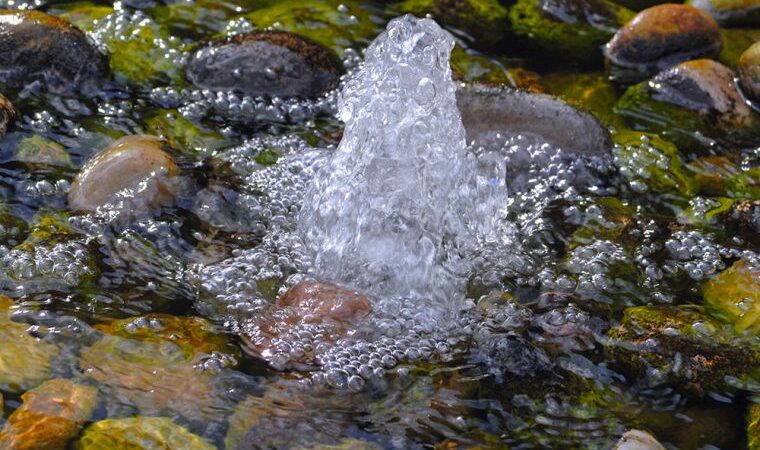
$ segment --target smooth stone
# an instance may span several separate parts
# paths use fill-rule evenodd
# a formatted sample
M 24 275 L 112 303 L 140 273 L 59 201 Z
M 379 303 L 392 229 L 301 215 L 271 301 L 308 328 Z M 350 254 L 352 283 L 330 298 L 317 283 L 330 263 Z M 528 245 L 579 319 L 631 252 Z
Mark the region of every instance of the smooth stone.
M 711 15 L 722 25 L 737 25 L 756 26 L 760 25 L 760 3 L 756 0 L 689 0 L 688 4 L 692 6 L 703 10 Z
M 271 308 L 244 327 L 244 331 L 241 336 L 243 350 L 250 355 L 276 364 L 278 368 L 307 368 L 315 363 L 314 352 L 309 351 L 299 356 L 288 356 L 288 361 L 274 361 L 282 351 L 275 343 L 295 328 L 305 325 L 313 325 L 319 328 L 322 336 L 320 343 L 331 344 L 354 328 L 359 321 L 371 313 L 372 307 L 368 298 L 361 294 L 339 286 L 315 281 L 304 281 L 291 288 L 282 295 Z
M 135 189 L 134 196 L 147 208 L 163 205 L 172 201 L 174 197 L 174 188 L 169 181 L 178 174 L 179 170 L 171 155 L 162 149 L 163 141 L 158 137 L 147 135 L 136 135 L 121 138 L 91 158 L 82 168 L 72 184 L 69 194 L 69 207 L 77 211 L 95 211 L 101 206 L 117 200 L 117 194 L 127 189 Z M 142 182 L 153 179 L 156 183 L 155 189 L 137 189 Z
M 13 87 L 22 87 L 35 82 L 42 82 L 49 89 L 55 92 L 81 91 L 86 92 L 94 91 L 97 87 L 109 74 L 107 57 L 100 52 L 83 32 L 65 20 L 37 11 L 0 10 L 0 82 Z
M 611 78 L 625 82 L 638 81 L 681 62 L 696 58 L 717 56 L 723 45 L 719 27 L 715 20 L 708 14 L 696 8 L 684 5 L 664 4 L 643 10 L 617 32 L 606 46 L 605 53 L 611 65 Z
M 315 97 L 335 87 L 343 71 L 342 63 L 333 52 L 314 42 L 292 33 L 279 31 L 265 31 L 237 35 L 216 42 L 195 52 L 187 67 L 187 77 L 195 86 L 216 90 L 234 90 L 250 96 Z
M 457 101 L 464 125 L 468 141 L 477 141 L 483 136 L 491 132 L 503 130 L 534 133 L 567 151 L 579 154 L 596 155 L 607 154 L 612 145 L 608 131 L 590 114 L 574 108 L 563 101 L 549 95 L 519 91 L 504 88 L 474 85 L 460 88 L 457 92 Z
M 662 446 L 657 439 L 647 432 L 639 430 L 630 430 L 624 433 L 613 449 L 614 450 L 665 450 L 665 447 Z
M 739 73 L 742 89 L 745 94 L 755 100 L 760 101 L 760 41 L 754 44 L 743 53 L 739 61 Z
M 715 61 L 707 59 L 700 59 L 682 63 L 655 76 L 650 84 L 655 87 L 657 100 L 673 104 L 702 113 L 717 113 L 720 122 L 727 126 L 736 127 L 750 126 L 753 120 L 753 113 L 742 97 L 736 86 L 734 72 L 727 67 Z

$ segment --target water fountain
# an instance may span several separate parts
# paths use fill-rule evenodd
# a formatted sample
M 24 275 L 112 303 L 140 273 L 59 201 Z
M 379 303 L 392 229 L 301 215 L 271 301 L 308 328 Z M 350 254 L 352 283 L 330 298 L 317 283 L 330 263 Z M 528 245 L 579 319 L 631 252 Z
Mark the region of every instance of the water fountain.
M 404 16 L 394 20 L 367 50 L 364 67 L 345 84 L 339 104 L 339 116 L 346 124 L 343 140 L 307 193 L 299 222 L 305 242 L 314 252 L 314 274 L 323 279 L 350 286 L 376 295 L 434 299 L 439 303 L 461 296 L 464 268 L 462 256 L 472 244 L 490 230 L 506 198 L 505 169 L 496 158 L 476 158 L 467 148 L 464 126 L 456 103 L 456 85 L 452 80 L 448 61 L 455 40 L 432 20 Z

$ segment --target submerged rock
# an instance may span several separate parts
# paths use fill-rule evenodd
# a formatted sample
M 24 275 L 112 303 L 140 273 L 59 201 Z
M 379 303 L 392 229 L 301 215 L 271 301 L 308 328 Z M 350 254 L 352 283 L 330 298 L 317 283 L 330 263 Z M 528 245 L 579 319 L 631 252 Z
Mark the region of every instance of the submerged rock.
M 65 450 L 68 442 L 78 434 L 80 429 L 91 416 L 97 404 L 97 391 L 94 387 L 78 384 L 70 380 L 62 379 L 53 379 L 21 395 L 23 404 L 13 412 L 0 433 L 0 447 L 7 450 Z
M 51 377 L 52 361 L 59 353 L 59 348 L 50 343 L 32 336 L 29 332 L 29 325 L 10 321 L 10 308 L 13 304 L 12 299 L 0 295 L 0 389 L 7 392 L 20 393 L 33 388 Z
M 14 150 L 14 153 L 17 160 L 33 166 L 40 165 L 67 168 L 72 167 L 72 161 L 70 156 L 62 145 L 52 140 L 47 139 L 39 135 L 35 135 L 21 140 Z
M 90 380 L 97 382 L 106 402 L 106 408 L 114 414 L 136 411 L 146 415 L 179 415 L 197 424 L 206 424 L 218 418 L 218 411 L 229 406 L 221 386 L 220 371 L 235 364 L 237 351 L 222 334 L 214 332 L 212 326 L 205 319 L 189 317 L 177 317 L 152 314 L 140 318 L 123 320 L 95 327 L 106 334 L 96 343 L 81 350 L 79 364 L 84 376 Z
M 77 90 L 87 92 L 93 91 L 108 75 L 108 62 L 106 57 L 94 46 L 83 32 L 65 20 L 37 11 L 0 10 L 0 79 L 6 86 L 21 87 L 36 82 L 42 82 L 49 89 L 56 92 Z
M 125 449 L 156 450 L 171 449 L 196 450 L 217 450 L 214 445 L 165 417 L 139 417 L 103 420 L 86 427 L 80 439 L 72 446 L 76 450 L 102 450 Z
M 614 34 L 622 26 L 635 14 L 631 11 L 607 0 L 520 0 L 510 9 L 509 16 L 513 32 L 551 55 L 568 60 L 594 62 L 603 60 L 600 49 Z
M 760 41 L 754 44 L 743 53 L 739 61 L 739 73 L 743 92 L 754 100 L 760 102 Z
M 496 0 L 462 0 L 458 1 L 442 0 L 406 0 L 396 6 L 400 12 L 412 14 L 419 17 L 423 17 L 427 14 L 431 14 L 434 19 L 444 25 L 452 27 L 472 36 L 476 46 L 494 46 L 502 40 L 507 22 L 507 9 Z
M 179 170 L 171 155 L 162 149 L 162 140 L 154 135 L 124 136 L 91 158 L 82 168 L 72 184 L 69 194 L 69 205 L 73 210 L 84 211 L 95 211 L 100 207 L 126 197 L 135 202 L 135 206 L 147 209 L 170 203 L 174 199 L 175 189 L 171 179 L 178 174 Z
M 371 312 L 371 304 L 368 298 L 361 294 L 338 286 L 314 281 L 303 281 L 285 292 L 277 301 L 274 306 L 260 316 L 247 323 L 241 336 L 244 350 L 252 356 L 264 359 L 279 369 L 290 367 L 302 367 L 316 364 L 315 352 L 344 336 L 349 335 L 358 322 Z M 310 334 L 315 339 L 310 349 L 299 349 L 291 348 L 287 341 L 298 341 L 293 336 L 299 336 L 306 333 Z
M 739 260 L 712 279 L 703 284 L 702 289 L 705 305 L 715 316 L 730 323 L 737 333 L 749 332 L 756 335 L 760 332 L 760 268 L 751 262 L 744 260 Z
M 605 53 L 611 65 L 611 79 L 625 83 L 636 82 L 681 62 L 701 57 L 717 56 L 723 46 L 719 27 L 712 17 L 700 10 L 685 5 L 667 4 L 653 7 L 642 11 L 619 30 L 606 46 Z
M 639 430 L 630 430 L 625 432 L 621 438 L 612 450 L 666 450 L 657 440 L 654 436 L 645 431 Z
M 688 4 L 694 7 L 704 10 L 716 19 L 722 25 L 728 25 L 732 26 L 736 25 L 755 26 L 760 25 L 760 4 L 755 0 L 689 0 Z
M 700 59 L 683 63 L 660 73 L 649 82 L 644 82 L 630 87 L 620 99 L 614 110 L 632 127 L 652 132 L 659 132 L 662 137 L 671 140 L 683 149 L 700 149 L 704 151 L 722 147 L 731 148 L 757 145 L 760 141 L 760 120 L 743 99 L 734 81 L 734 72 L 714 60 Z
M 380 26 L 373 20 L 373 16 L 361 2 L 354 0 L 282 0 L 274 2 L 270 2 L 244 16 L 259 30 L 272 29 L 291 32 L 312 40 L 332 50 L 341 55 L 344 50 L 351 48 L 356 50 L 367 45 L 380 32 Z
M 219 90 L 232 90 L 252 96 L 304 97 L 309 98 L 315 97 L 335 87 L 343 70 L 341 62 L 333 52 L 314 42 L 292 33 L 279 31 L 264 31 L 236 35 L 213 43 L 209 46 L 195 52 L 187 67 L 187 75 L 190 81 L 198 87 Z
M 567 151 L 579 154 L 594 155 L 605 155 L 611 147 L 611 143 L 608 131 L 591 115 L 570 106 L 561 100 L 548 95 L 516 91 L 501 87 L 489 87 L 475 85 L 457 89 L 457 105 L 460 111 L 468 142 L 473 141 L 477 142 L 491 133 L 503 131 L 535 133 L 551 143 Z
M 643 306 L 627 308 L 618 326 L 609 330 L 605 349 L 607 356 L 628 373 L 636 377 L 644 377 L 652 384 L 666 383 L 701 395 L 710 390 L 725 391 L 727 377 L 742 379 L 757 376 L 760 365 L 760 354 L 757 350 L 737 341 L 732 333 L 726 333 L 723 324 L 700 313 L 672 306 Z

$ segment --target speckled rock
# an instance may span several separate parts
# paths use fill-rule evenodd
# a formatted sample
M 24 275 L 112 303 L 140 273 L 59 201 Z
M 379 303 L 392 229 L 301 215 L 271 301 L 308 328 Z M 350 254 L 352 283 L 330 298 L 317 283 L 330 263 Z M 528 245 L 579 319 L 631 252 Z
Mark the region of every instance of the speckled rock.
M 88 92 L 97 87 L 109 74 L 107 58 L 94 46 L 83 32 L 65 20 L 37 11 L 0 10 L 0 81 L 9 86 L 19 87 L 39 81 L 52 91 L 66 91 L 79 90 Z
M 136 417 L 102 420 L 87 427 L 80 438 L 72 447 L 76 450 L 107 450 L 122 449 L 159 450 L 172 449 L 195 450 L 214 450 L 216 447 L 204 439 L 192 433 L 185 428 L 175 423 L 171 419 L 164 417 L 141 417 Z
M 170 180 L 177 175 L 179 170 L 171 155 L 162 149 L 162 139 L 147 134 L 122 138 L 91 158 L 82 168 L 72 184 L 69 194 L 69 205 L 73 210 L 84 211 L 94 211 L 105 204 L 117 201 L 120 194 L 128 190 L 128 194 L 146 209 L 168 203 L 174 198 L 174 189 Z
M 295 333 L 301 328 L 321 337 L 319 344 L 329 344 L 348 333 L 356 323 L 371 312 L 371 304 L 368 298 L 361 294 L 338 286 L 314 281 L 304 281 L 291 288 L 278 299 L 274 306 L 246 326 L 241 336 L 244 351 L 252 356 L 264 359 L 277 368 L 297 367 L 305 367 L 314 363 L 314 351 L 307 351 L 299 355 L 285 354 L 275 342 L 288 341 L 288 333 Z
M 216 42 L 195 52 L 187 67 L 187 76 L 192 83 L 199 87 L 217 90 L 232 90 L 253 96 L 307 97 L 315 97 L 336 86 L 339 78 L 343 71 L 341 62 L 333 52 L 314 42 L 292 33 L 279 31 L 264 31 L 238 35 Z
M 721 25 L 735 25 L 756 26 L 760 25 L 760 3 L 756 0 L 689 0 L 688 4 L 705 11 L 712 15 Z
M 605 53 L 610 65 L 611 78 L 625 83 L 638 81 L 681 62 L 696 58 L 716 56 L 722 48 L 722 39 L 718 25 L 710 15 L 698 9 L 684 5 L 666 4 L 646 9 L 638 14 L 615 34 L 605 48 Z
M 739 63 L 739 72 L 742 88 L 745 94 L 755 100 L 760 101 L 760 42 L 756 42 L 742 54 Z

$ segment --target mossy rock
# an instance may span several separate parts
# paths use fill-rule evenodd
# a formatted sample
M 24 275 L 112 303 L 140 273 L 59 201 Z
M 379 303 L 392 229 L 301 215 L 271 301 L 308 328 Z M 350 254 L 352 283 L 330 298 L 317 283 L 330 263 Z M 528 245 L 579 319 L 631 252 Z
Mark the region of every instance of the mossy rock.
M 746 332 L 756 335 L 760 332 L 760 268 L 745 260 L 740 260 L 713 278 L 703 283 L 702 289 L 705 305 L 714 316 L 731 324 L 734 330 L 740 334 Z
M 64 168 L 72 168 L 73 164 L 70 156 L 62 145 L 54 141 L 39 135 L 35 135 L 23 139 L 19 142 L 14 151 L 15 157 L 17 160 L 34 166 L 38 165 L 49 166 Z
M 82 434 L 80 439 L 73 445 L 74 450 L 159 450 L 172 449 L 195 450 L 216 450 L 216 447 L 206 440 L 182 427 L 166 417 L 139 417 L 102 420 L 87 427 Z
M 697 227 L 713 227 L 718 226 L 726 214 L 730 212 L 735 203 L 733 199 L 722 197 L 713 197 L 706 199 L 701 199 L 697 202 L 692 201 L 690 205 L 680 213 L 678 218 L 680 223 L 682 223 Z
M 239 356 L 239 348 L 231 343 L 227 334 L 204 318 L 188 316 L 177 316 L 166 314 L 153 313 L 141 317 L 119 320 L 95 325 L 94 328 L 104 333 L 111 335 L 143 342 L 159 343 L 170 342 L 187 352 L 209 354 L 216 352 Z
M 77 436 L 81 428 L 90 417 L 95 409 L 98 400 L 96 388 L 76 383 L 66 379 L 55 379 L 46 382 L 22 395 L 22 405 L 13 412 L 4 427 L 0 432 L 0 447 L 7 450 L 63 450 L 71 439 Z
M 618 115 L 613 113 L 613 108 L 619 98 L 615 88 L 605 75 L 600 73 L 574 73 L 555 73 L 542 77 L 542 82 L 547 88 L 547 92 L 559 97 L 573 106 L 588 111 L 606 125 L 624 129 L 623 122 Z
M 747 417 L 747 426 L 748 448 L 750 450 L 760 450 L 760 404 L 756 398 L 755 401 L 750 405 Z
M 59 349 L 55 345 L 31 336 L 28 331 L 28 325 L 11 321 L 9 311 L 14 302 L 8 297 L 0 296 L 0 389 L 7 392 L 20 393 L 35 387 L 51 376 L 53 359 L 59 355 Z
M 219 133 L 190 121 L 176 110 L 158 110 L 154 116 L 146 121 L 147 133 L 163 138 L 173 148 L 194 157 L 210 154 L 230 144 L 230 140 Z
M 610 40 L 616 31 L 635 15 L 633 11 L 605 0 L 520 0 L 510 9 L 509 18 L 512 25 L 512 32 L 528 41 L 548 54 L 566 60 L 577 62 L 601 62 L 603 58 L 601 47 Z
M 475 38 L 474 45 L 479 46 L 491 47 L 497 44 L 503 39 L 507 24 L 507 9 L 497 0 L 461 0 L 457 1 L 441 0 L 407 0 L 395 6 L 400 12 L 412 14 L 419 17 L 425 17 L 428 13 L 441 24 L 461 30 Z
M 756 29 L 722 29 L 721 33 L 723 41 L 723 48 L 718 57 L 718 61 L 735 70 L 739 68 L 739 62 L 742 55 L 746 50 L 756 42 L 760 40 L 760 30 Z
M 161 2 L 162 4 L 150 9 L 150 15 L 155 19 L 157 23 L 168 28 L 171 32 L 186 37 L 200 39 L 223 32 L 234 17 L 239 16 L 241 9 L 251 9 L 251 3 L 244 0 L 228 0 L 221 2 L 217 0 L 196 0 L 191 2 Z
M 729 388 L 726 383 L 726 377 L 742 379 L 753 378 L 760 374 L 760 354 L 757 349 L 737 340 L 724 324 L 701 313 L 680 307 L 668 306 L 643 306 L 627 308 L 619 325 L 608 331 L 605 352 L 610 359 L 627 373 L 637 377 L 647 377 L 701 395 L 708 391 L 724 391 Z
M 622 130 L 613 134 L 614 147 L 613 152 L 615 163 L 620 169 L 621 174 L 628 179 L 636 190 L 644 189 L 662 193 L 670 193 L 682 196 L 689 197 L 695 193 L 697 186 L 692 174 L 688 169 L 676 146 L 655 134 L 626 130 Z
M 29 227 L 26 221 L 14 213 L 10 205 L 4 205 L 0 204 L 0 243 L 11 246 L 17 245 L 24 240 L 28 232 Z
M 53 5 L 48 11 L 51 14 L 58 16 L 67 20 L 79 28 L 85 30 L 91 30 L 94 26 L 95 21 L 99 20 L 113 13 L 114 9 L 110 6 L 98 5 L 88 2 L 73 2 Z
M 336 52 L 340 56 L 346 48 L 362 48 L 378 35 L 381 30 L 380 24 L 375 22 L 366 8 L 362 7 L 360 3 L 355 1 L 319 0 L 314 1 L 298 0 L 283 0 L 279 1 L 267 0 L 256 10 L 244 16 L 258 29 L 268 29 L 289 31 L 310 39 Z M 340 8 L 344 11 L 338 10 L 340 5 L 345 5 L 349 9 Z
M 686 164 L 689 170 L 695 174 L 695 181 L 698 186 L 698 193 L 715 197 L 725 197 L 743 200 L 754 200 L 760 198 L 760 167 L 754 167 L 743 170 L 739 161 L 733 156 L 726 155 L 724 156 L 707 156 L 698 158 Z
M 30 232 L 25 241 L 15 248 L 26 251 L 33 252 L 36 246 L 40 245 L 49 246 L 70 241 L 81 236 L 71 228 L 68 222 L 68 213 L 60 211 L 41 211 L 33 218 Z

